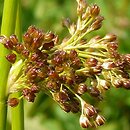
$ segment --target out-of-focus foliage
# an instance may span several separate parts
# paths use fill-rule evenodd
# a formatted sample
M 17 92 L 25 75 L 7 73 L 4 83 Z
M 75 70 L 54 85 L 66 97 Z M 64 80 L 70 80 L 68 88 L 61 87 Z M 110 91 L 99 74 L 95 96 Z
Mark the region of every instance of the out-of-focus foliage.
M 75 21 L 76 17 L 76 4 L 75 0 L 22 0 L 22 22 L 23 34 L 27 27 L 33 24 L 42 29 L 46 31 L 52 31 L 59 35 L 61 39 L 67 34 L 67 30 L 62 27 L 62 19 L 68 17 Z M 25 120 L 26 130 L 81 130 L 78 122 L 79 118 L 79 115 L 68 114 L 62 111 L 52 99 L 45 95 L 41 93 L 37 98 L 34 104 L 26 103 L 25 108 Z M 105 17 L 104 23 L 102 28 L 93 35 L 100 35 L 104 36 L 106 33 L 110 32 L 114 33 L 118 36 L 120 45 L 119 51 L 122 53 L 130 53 L 130 14 L 130 0 L 115 0 L 117 1 L 109 0 L 88 0 L 89 3 L 96 3 L 100 6 L 101 10 L 101 14 Z M 99 130 L 130 130 L 130 92 L 122 89 L 114 89 L 107 92 L 104 96 L 105 100 L 101 103 L 97 104 L 99 106 L 106 118 L 106 124 L 102 127 L 96 129 Z M 0 0 L 0 20 L 2 16 L 3 0 Z

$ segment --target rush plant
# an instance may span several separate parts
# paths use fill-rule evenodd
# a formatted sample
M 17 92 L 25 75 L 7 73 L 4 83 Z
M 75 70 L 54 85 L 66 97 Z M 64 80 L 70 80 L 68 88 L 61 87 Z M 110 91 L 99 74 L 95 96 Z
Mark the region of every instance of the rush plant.
M 0 84 L 0 112 L 2 113 L 0 116 L 0 130 L 6 130 L 7 105 L 11 107 L 12 119 L 12 130 L 24 130 L 23 105 L 22 100 L 24 99 L 30 102 L 34 102 L 37 94 L 41 91 L 47 94 L 54 99 L 65 112 L 81 113 L 79 121 L 80 125 L 84 128 L 101 126 L 105 123 L 105 119 L 94 106 L 87 101 L 82 95 L 89 95 L 93 98 L 95 98 L 97 102 L 102 101 L 103 94 L 112 87 L 130 89 L 130 81 L 129 77 L 130 63 L 130 54 L 120 54 L 118 51 L 118 41 L 116 35 L 110 33 L 105 35 L 104 37 L 98 36 L 100 35 L 91 38 L 87 37 L 89 33 L 93 33 L 93 31 L 99 30 L 102 26 L 102 22 L 105 18 L 100 15 L 100 7 L 95 4 L 90 5 L 84 0 L 76 0 L 78 5 L 77 8 L 77 22 L 75 23 L 70 21 L 70 19 L 66 19 L 62 22 L 67 28 L 70 34 L 71 35 L 60 41 L 58 35 L 52 32 L 45 32 L 33 26 L 29 27 L 21 39 L 20 14 L 20 5 L 18 0 L 5 0 L 2 23 L 0 41 L 1 42 L 0 47 L 1 50 L 0 55 L 0 75 L 1 79 Z

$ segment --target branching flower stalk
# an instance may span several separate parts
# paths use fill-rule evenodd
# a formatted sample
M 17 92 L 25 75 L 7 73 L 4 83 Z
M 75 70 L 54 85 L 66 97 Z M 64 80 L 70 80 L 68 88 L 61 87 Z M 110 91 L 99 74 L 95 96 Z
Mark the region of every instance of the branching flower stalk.
M 4 47 L 12 52 L 5 57 L 12 65 L 9 76 L 8 81 L 8 93 L 9 95 L 13 93 L 20 92 L 22 96 L 18 98 L 9 98 L 7 102 L 12 108 L 18 105 L 21 98 L 25 98 L 28 102 L 34 102 L 37 92 L 42 91 L 51 96 L 60 106 L 65 112 L 70 112 L 75 113 L 82 112 L 79 120 L 80 124 L 83 128 L 96 127 L 105 124 L 105 118 L 101 115 L 99 113 L 96 108 L 83 98 L 82 95 L 87 94 L 96 99 L 97 102 L 102 99 L 103 94 L 112 87 L 130 89 L 130 81 L 129 77 L 130 63 L 130 54 L 119 54 L 117 48 L 118 50 L 118 43 L 116 35 L 112 34 L 107 34 L 103 37 L 99 36 L 92 37 L 91 39 L 87 39 L 87 34 L 97 30 L 101 28 L 103 19 L 104 19 L 100 14 L 100 8 L 96 4 L 90 5 L 84 0 L 77 0 L 78 5 L 77 8 L 77 17 L 78 15 L 77 23 L 71 23 L 69 19 L 65 19 L 63 22 L 65 27 L 67 27 L 70 34 L 70 38 L 64 38 L 60 43 L 58 36 L 51 32 L 44 32 L 34 26 L 30 26 L 27 31 L 23 36 L 23 40 L 22 43 L 19 42 L 17 36 L 13 34 L 9 37 L 4 35 L 0 37 L 0 40 Z

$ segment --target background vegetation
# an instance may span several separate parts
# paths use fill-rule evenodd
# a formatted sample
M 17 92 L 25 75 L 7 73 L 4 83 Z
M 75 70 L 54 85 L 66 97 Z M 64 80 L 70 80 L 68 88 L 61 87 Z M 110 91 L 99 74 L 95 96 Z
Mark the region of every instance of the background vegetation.
M 46 31 L 52 31 L 59 35 L 61 39 L 67 34 L 67 29 L 62 27 L 62 19 L 68 17 L 75 21 L 76 17 L 76 4 L 75 0 L 22 0 L 22 24 L 23 34 L 30 25 L 35 25 L 40 28 Z M 75 115 L 71 113 L 68 114 L 61 110 L 59 106 L 47 96 L 42 93 L 37 96 L 35 103 L 25 103 L 25 129 L 28 130 L 81 130 L 79 123 L 79 115 Z M 104 23 L 102 29 L 101 29 L 92 35 L 99 35 L 103 36 L 109 32 L 113 32 L 118 36 L 119 40 L 119 51 L 122 53 L 130 53 L 130 38 L 129 40 L 130 34 L 130 0 L 120 0 L 116 1 L 110 0 L 90 0 L 89 2 L 93 3 L 97 3 L 101 9 L 101 13 L 105 18 Z M 130 130 L 130 91 L 125 90 L 121 89 L 116 90 L 113 88 L 104 95 L 104 102 L 97 104 L 106 118 L 106 124 L 102 127 L 98 128 L 98 130 Z M 1 21 L 3 5 L 3 0 L 0 0 L 0 23 Z M 88 96 L 88 100 L 90 100 L 89 98 Z

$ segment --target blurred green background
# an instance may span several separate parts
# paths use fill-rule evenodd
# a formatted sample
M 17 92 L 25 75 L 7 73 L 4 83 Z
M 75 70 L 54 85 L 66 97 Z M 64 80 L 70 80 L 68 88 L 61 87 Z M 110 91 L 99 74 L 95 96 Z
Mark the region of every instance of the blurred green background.
M 76 4 L 75 0 L 22 0 L 22 26 L 23 34 L 30 25 L 35 25 L 39 28 L 41 28 L 46 31 L 52 31 L 59 35 L 61 39 L 67 35 L 67 29 L 62 27 L 62 19 L 68 17 L 72 19 L 72 21 L 76 21 Z M 68 114 L 61 110 L 59 106 L 51 99 L 47 96 L 41 93 L 37 96 L 35 103 L 25 103 L 25 130 L 83 130 L 79 125 L 79 114 L 71 114 L 73 113 Z M 119 51 L 122 53 L 130 53 L 130 14 L 130 0 L 90 0 L 87 2 L 96 3 L 101 7 L 101 13 L 105 18 L 102 28 L 91 35 L 99 35 L 103 36 L 107 33 L 111 32 L 117 34 L 119 41 Z M 106 118 L 106 124 L 103 126 L 96 129 L 98 130 L 130 130 L 130 91 L 122 89 L 117 89 L 119 90 L 113 88 L 104 95 L 104 101 L 100 103 L 96 104 L 100 109 L 102 113 Z M 3 5 L 3 0 L 0 0 L 0 26 L 1 24 L 2 13 Z

